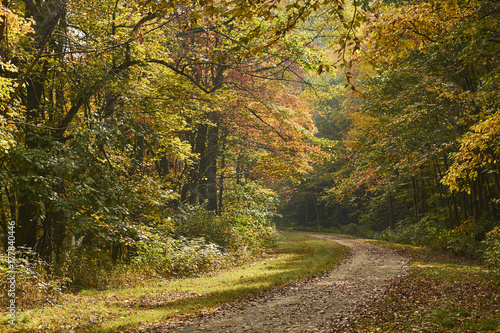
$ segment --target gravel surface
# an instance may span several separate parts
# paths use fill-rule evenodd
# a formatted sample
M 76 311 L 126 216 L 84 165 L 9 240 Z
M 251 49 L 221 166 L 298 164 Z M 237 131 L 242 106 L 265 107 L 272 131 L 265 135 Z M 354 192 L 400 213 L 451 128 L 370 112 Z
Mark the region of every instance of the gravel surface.
M 191 320 L 176 327 L 158 327 L 154 332 L 259 332 L 350 332 L 349 326 L 363 316 L 371 305 L 382 297 L 385 291 L 408 270 L 408 261 L 391 250 L 366 241 L 323 235 L 309 235 L 315 237 L 334 241 L 349 248 L 350 253 L 346 261 L 334 270 L 318 278 L 292 284 L 262 296 L 243 302 L 226 306 L 214 314 Z

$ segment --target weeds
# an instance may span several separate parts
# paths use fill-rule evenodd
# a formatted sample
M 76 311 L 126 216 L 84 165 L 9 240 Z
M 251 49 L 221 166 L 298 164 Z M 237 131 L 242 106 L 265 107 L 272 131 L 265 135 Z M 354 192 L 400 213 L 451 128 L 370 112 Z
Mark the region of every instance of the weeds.
M 30 308 L 45 305 L 49 305 L 57 303 L 61 297 L 64 290 L 64 286 L 65 282 L 63 278 L 56 277 L 48 264 L 44 261 L 35 253 L 29 249 L 25 248 L 19 248 L 17 254 L 17 258 L 15 274 L 16 274 L 16 303 L 19 308 Z M 0 306 L 4 309 L 7 307 L 8 297 L 3 297 L 7 295 L 7 279 L 4 278 L 9 270 L 7 255 L 0 253 L 0 292 L 2 296 L 0 299 Z
M 169 279 L 150 279 L 135 287 L 103 290 L 83 290 L 75 294 L 65 294 L 59 304 L 27 310 L 20 314 L 21 319 L 16 326 L 9 326 L 0 318 L 0 332 L 46 332 L 69 331 L 115 332 L 119 330 L 142 326 L 158 325 L 198 313 L 213 311 L 223 303 L 233 301 L 266 291 L 283 284 L 321 274 L 333 268 L 342 261 L 346 253 L 345 249 L 331 242 L 292 234 L 283 234 L 280 238 L 278 247 L 244 265 L 215 273 L 213 272 L 197 278 Z

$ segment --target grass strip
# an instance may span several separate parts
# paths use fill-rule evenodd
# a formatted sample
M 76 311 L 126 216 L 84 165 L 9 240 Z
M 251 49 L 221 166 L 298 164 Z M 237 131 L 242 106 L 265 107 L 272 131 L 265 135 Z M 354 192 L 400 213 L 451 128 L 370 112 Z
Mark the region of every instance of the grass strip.
M 9 325 L 7 316 L 0 317 L 0 331 L 8 333 L 14 332 L 113 332 L 145 326 L 153 326 L 187 317 L 199 313 L 214 311 L 224 303 L 243 299 L 254 294 L 270 290 L 274 287 L 319 275 L 337 266 L 345 257 L 347 250 L 336 243 L 291 233 L 281 233 L 277 248 L 270 251 L 262 257 L 248 265 L 197 278 L 150 281 L 139 287 L 127 288 L 103 291 L 86 290 L 74 295 L 65 295 L 59 304 L 18 313 L 18 322 L 14 325 Z
M 421 247 L 371 240 L 367 240 L 396 250 L 403 256 L 410 258 L 410 269 L 408 274 L 400 279 L 392 288 L 387 291 L 384 298 L 362 314 L 348 323 L 348 332 L 427 332 L 431 333 L 476 332 L 483 332 L 500 333 L 500 273 L 492 272 L 478 261 L 452 255 L 448 253 L 438 252 Z M 332 332 L 346 332 L 346 328 L 343 326 L 337 330 L 333 329 Z M 318 232 L 318 234 L 332 235 L 332 233 Z
M 424 248 L 381 242 L 376 243 L 396 249 L 403 255 L 410 258 L 411 262 L 409 274 L 387 292 L 386 297 L 373 308 L 359 321 L 351 327 L 354 332 L 431 332 L 436 333 L 443 332 L 500 332 L 500 282 L 498 274 L 492 272 L 478 262 L 443 253 L 438 253 Z

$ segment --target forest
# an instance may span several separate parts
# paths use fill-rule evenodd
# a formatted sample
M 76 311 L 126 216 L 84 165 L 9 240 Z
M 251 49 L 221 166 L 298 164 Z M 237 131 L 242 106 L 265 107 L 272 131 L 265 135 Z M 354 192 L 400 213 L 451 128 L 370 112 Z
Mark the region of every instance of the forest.
M 0 9 L 0 233 L 0 275 L 9 270 L 8 250 L 14 248 L 18 257 L 18 283 L 49 293 L 54 289 L 109 288 L 124 274 L 167 277 L 191 276 L 245 262 L 276 243 L 277 229 L 326 230 L 428 247 L 482 259 L 494 269 L 500 269 L 500 3 L 495 0 L 268 0 L 134 0 L 3 0 Z
M 473 257 L 482 257 L 498 268 L 500 182 L 499 137 L 499 63 L 500 55 L 498 23 L 500 6 L 497 1 L 398 1 L 389 3 L 374 3 L 357 35 L 346 40 L 352 44 L 351 68 L 340 76 L 323 77 L 326 86 L 320 98 L 313 102 L 315 112 L 313 117 L 319 136 L 336 142 L 329 150 L 330 159 L 325 163 L 317 164 L 301 183 L 289 186 L 291 192 L 280 208 L 284 217 L 282 225 L 306 228 L 331 228 L 345 233 L 431 247 Z M 351 93 L 345 92 L 343 79 Z

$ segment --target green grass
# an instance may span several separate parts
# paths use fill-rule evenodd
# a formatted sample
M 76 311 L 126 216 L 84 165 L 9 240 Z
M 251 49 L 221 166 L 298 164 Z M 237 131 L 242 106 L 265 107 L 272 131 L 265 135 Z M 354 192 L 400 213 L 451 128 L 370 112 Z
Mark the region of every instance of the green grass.
M 396 250 L 405 256 L 410 258 L 410 272 L 393 286 L 380 301 L 359 319 L 349 323 L 349 327 L 352 332 L 392 332 L 396 333 L 405 332 L 411 333 L 416 332 L 441 333 L 456 332 L 485 332 L 500 333 L 500 276 L 477 261 L 419 247 L 372 240 L 367 240 Z M 320 234 L 333 234 L 321 232 Z
M 72 330 L 80 332 L 114 332 L 135 327 L 156 325 L 170 321 L 177 320 L 200 313 L 213 311 L 224 303 L 246 298 L 254 294 L 270 290 L 274 287 L 321 274 L 337 266 L 345 258 L 346 250 L 335 243 L 290 233 L 281 233 L 278 247 L 261 258 L 244 266 L 197 278 L 156 281 L 149 282 L 140 287 L 103 291 L 85 290 L 73 295 L 65 295 L 59 304 L 18 313 L 19 322 L 15 325 L 8 325 L 6 316 L 0 317 L 0 332 L 66 332 Z
M 385 243 L 380 244 L 396 249 L 411 259 L 411 264 L 409 274 L 400 280 L 387 294 L 384 300 L 377 304 L 354 329 L 359 332 L 500 332 L 500 284 L 499 277 L 477 262 L 447 254 L 434 252 L 423 248 Z

